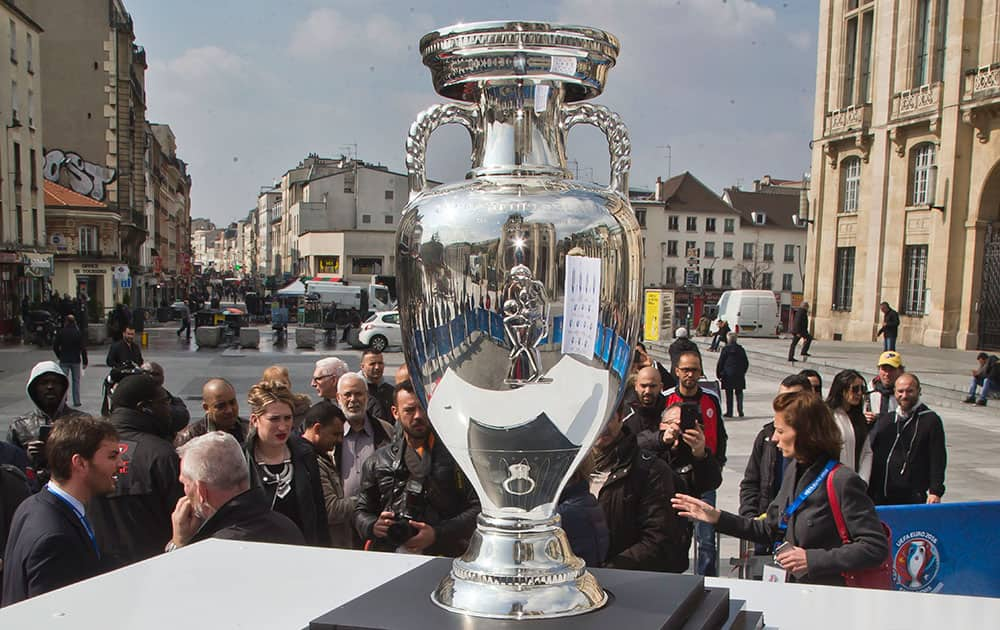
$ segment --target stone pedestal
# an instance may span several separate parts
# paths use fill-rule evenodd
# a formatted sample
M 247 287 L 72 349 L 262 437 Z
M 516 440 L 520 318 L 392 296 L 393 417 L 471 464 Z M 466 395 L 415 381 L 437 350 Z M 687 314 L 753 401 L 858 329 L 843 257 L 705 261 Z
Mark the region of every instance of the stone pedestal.
M 240 348 L 258 348 L 260 341 L 260 331 L 255 328 L 240 328 L 239 342 Z
M 200 347 L 208 347 L 212 348 L 220 346 L 223 336 L 223 328 L 214 326 L 201 326 L 195 332 L 195 338 L 196 344 Z
M 295 330 L 296 348 L 315 348 L 316 344 L 316 329 L 312 328 L 297 327 Z

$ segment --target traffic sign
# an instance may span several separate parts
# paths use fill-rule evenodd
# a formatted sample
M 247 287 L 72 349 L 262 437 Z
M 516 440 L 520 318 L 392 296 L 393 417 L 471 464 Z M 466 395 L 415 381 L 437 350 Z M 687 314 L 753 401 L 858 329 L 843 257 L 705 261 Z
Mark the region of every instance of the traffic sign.
M 695 286 L 699 284 L 699 273 L 696 271 L 689 271 L 691 270 L 685 272 L 685 285 L 690 286 Z
M 125 278 L 121 279 L 121 288 L 124 289 L 128 289 L 132 288 L 132 280 L 129 276 Z

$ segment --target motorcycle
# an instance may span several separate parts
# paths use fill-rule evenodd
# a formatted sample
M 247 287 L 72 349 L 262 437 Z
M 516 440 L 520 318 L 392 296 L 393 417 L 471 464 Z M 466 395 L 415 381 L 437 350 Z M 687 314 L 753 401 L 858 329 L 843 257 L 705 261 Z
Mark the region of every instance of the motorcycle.
M 29 311 L 28 318 L 28 333 L 30 341 L 40 347 L 51 347 L 55 340 L 55 336 L 58 326 L 55 318 L 49 311 L 40 309 Z

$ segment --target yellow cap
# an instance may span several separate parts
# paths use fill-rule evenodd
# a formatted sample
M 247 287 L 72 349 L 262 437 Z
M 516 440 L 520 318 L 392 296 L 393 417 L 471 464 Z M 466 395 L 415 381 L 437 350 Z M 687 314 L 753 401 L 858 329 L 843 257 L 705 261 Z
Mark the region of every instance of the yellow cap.
M 881 354 L 877 364 L 878 366 L 887 365 L 895 368 L 899 368 L 903 366 L 901 355 L 894 351 L 886 351 Z

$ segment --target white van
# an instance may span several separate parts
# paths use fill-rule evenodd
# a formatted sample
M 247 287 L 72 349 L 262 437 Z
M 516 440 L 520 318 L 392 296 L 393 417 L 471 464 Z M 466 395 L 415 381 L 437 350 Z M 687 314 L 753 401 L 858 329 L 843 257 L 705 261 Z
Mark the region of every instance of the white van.
M 718 303 L 718 314 L 710 329 L 713 334 L 717 331 L 722 320 L 727 321 L 731 330 L 744 337 L 777 337 L 780 329 L 777 301 L 774 292 L 763 290 L 732 290 L 723 292 Z

